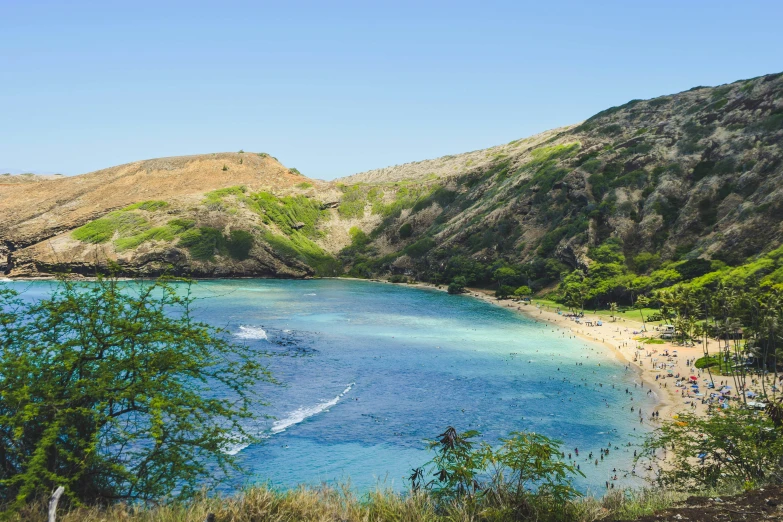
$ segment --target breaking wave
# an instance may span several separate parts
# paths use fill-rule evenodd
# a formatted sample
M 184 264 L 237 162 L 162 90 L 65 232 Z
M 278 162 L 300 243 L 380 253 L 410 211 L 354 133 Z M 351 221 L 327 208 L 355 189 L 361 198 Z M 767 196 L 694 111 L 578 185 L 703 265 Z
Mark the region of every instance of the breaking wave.
M 268 340 L 267 333 L 263 328 L 250 326 L 239 326 L 239 331 L 234 333 L 234 336 L 242 339 L 261 340 Z
M 301 407 L 289 413 L 287 417 L 274 422 L 269 432 L 261 435 L 261 438 L 268 438 L 276 434 L 284 431 L 288 428 L 297 424 L 334 406 L 351 390 L 355 383 L 350 383 L 343 391 L 331 400 L 322 402 L 314 406 L 308 407 Z M 236 455 L 251 444 L 244 442 L 238 442 L 228 446 L 224 452 L 230 455 Z
M 335 405 L 351 390 L 355 383 L 350 383 L 345 390 L 334 398 L 328 401 L 322 402 L 317 405 L 310 407 L 301 407 L 289 414 L 286 418 L 276 421 L 273 425 L 270 431 L 273 434 L 279 433 L 296 424 L 300 423 L 310 417 L 322 412 Z

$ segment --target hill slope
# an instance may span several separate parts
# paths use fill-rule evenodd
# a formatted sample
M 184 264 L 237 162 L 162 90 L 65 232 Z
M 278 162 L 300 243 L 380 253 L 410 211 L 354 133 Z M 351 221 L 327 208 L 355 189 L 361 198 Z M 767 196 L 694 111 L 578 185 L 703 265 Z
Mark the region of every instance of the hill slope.
M 545 289 L 571 271 L 614 270 L 617 277 L 658 277 L 667 268 L 697 274 L 713 266 L 735 265 L 772 250 L 783 242 L 783 75 L 777 74 L 643 101 L 637 100 L 602 112 L 584 122 L 484 150 L 365 172 L 331 182 L 312 181 L 261 153 L 226 153 L 136 162 L 80 176 L 0 184 L 0 270 L 11 276 L 35 276 L 66 269 L 87 274 L 113 263 L 130 276 L 169 272 L 206 277 L 243 275 L 293 277 L 347 273 L 363 277 L 399 274 L 445 283 L 461 275 L 474 284 L 499 283 L 494 271 L 505 266 L 517 274 L 512 282 Z
M 390 216 L 367 239 L 345 252 L 344 259 L 356 276 L 389 271 L 446 282 L 461 274 L 474 283 L 489 283 L 497 267 L 510 264 L 534 290 L 559 280 L 562 273 L 575 268 L 585 270 L 602 254 L 589 252 L 609 242 L 607 248 L 638 276 L 670 261 L 697 259 L 735 264 L 782 244 L 783 233 L 783 75 L 777 74 L 713 88 L 696 88 L 686 92 L 645 101 L 638 100 L 601 112 L 578 126 L 561 129 L 542 140 L 523 140 L 468 155 L 483 162 L 474 168 L 461 156 L 443 161 L 462 164 L 462 172 L 433 175 L 440 187 L 409 209 Z M 429 166 L 441 163 L 436 161 L 396 169 L 396 179 L 419 183 Z M 375 180 L 377 172 L 345 180 Z
M 213 212 L 202 205 L 206 193 L 230 187 L 243 186 L 248 190 L 287 193 L 300 190 L 295 187 L 303 183 L 323 185 L 286 168 L 268 154 L 242 153 L 219 153 L 215 154 L 167 158 L 140 161 L 74 177 L 43 178 L 32 180 L 15 180 L 13 175 L 0 188 L 0 269 L 11 275 L 34 275 L 64 269 L 93 274 L 95 267 L 118 261 L 130 274 L 158 273 L 173 262 L 178 272 L 208 275 L 216 268 L 206 261 L 188 267 L 189 257 L 170 247 L 165 234 L 132 248 L 116 249 L 116 240 L 132 236 L 131 231 L 143 232 L 176 218 L 189 219 L 198 214 L 198 222 L 224 226 L 220 208 Z M 125 212 L 126 221 L 136 215 L 137 226 L 131 230 L 114 230 L 113 236 L 99 241 L 79 241 L 72 232 L 82 226 L 146 199 L 166 202 L 166 209 L 132 209 Z M 290 267 L 259 251 L 261 264 L 250 262 L 227 268 L 225 273 L 249 273 L 264 275 L 302 276 L 312 272 L 305 266 Z

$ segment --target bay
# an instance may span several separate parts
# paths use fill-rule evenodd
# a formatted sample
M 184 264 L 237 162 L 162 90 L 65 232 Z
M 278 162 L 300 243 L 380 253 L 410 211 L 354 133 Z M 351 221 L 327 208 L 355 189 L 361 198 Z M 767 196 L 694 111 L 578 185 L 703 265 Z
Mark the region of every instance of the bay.
M 448 426 L 481 431 L 481 439 L 492 444 L 514 431 L 536 431 L 561 440 L 587 477 L 576 480 L 580 489 L 600 493 L 615 474 L 617 485 L 637 486 L 641 482 L 630 473 L 634 451 L 650 428 L 639 423 L 638 408 L 651 413 L 656 401 L 639 387 L 639 378 L 606 346 L 571 337 L 565 331 L 517 313 L 467 296 L 452 296 L 437 290 L 350 280 L 238 280 L 203 280 L 193 286 L 197 318 L 227 330 L 232 339 L 275 354 L 265 360 L 282 387 L 259 383 L 256 392 L 270 404 L 258 410 L 262 417 L 248 429 L 262 437 L 261 443 L 232 448 L 250 472 L 234 485 L 265 482 L 281 487 L 345 481 L 361 492 L 380 485 L 401 490 L 411 470 L 432 458 L 424 440 L 434 438 Z M 46 282 L 12 282 L 28 299 L 43 298 L 52 287 Z M 611 445 L 610 454 L 594 465 L 600 449 Z

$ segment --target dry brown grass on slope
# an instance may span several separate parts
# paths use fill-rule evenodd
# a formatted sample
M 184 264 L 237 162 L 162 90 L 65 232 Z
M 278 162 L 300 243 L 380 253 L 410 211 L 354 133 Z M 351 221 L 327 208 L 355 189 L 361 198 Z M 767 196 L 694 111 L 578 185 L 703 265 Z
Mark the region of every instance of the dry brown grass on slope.
M 517 160 L 526 160 L 531 151 L 559 134 L 569 131 L 577 125 L 571 125 L 546 131 L 527 138 L 516 140 L 506 144 L 475 151 L 409 163 L 371 170 L 355 174 L 334 181 L 347 184 L 362 183 L 385 183 L 398 182 L 406 180 L 425 180 L 429 178 L 436 178 L 448 177 L 466 173 L 475 169 L 485 169 L 497 161 L 498 157 L 510 157 L 516 164 Z
M 329 488 L 311 489 L 301 488 L 284 492 L 277 492 L 265 487 L 255 487 L 240 496 L 227 498 L 203 498 L 187 504 L 179 503 L 147 509 L 133 509 L 121 504 L 104 509 L 94 508 L 74 509 L 57 517 L 58 522 L 204 522 L 210 513 L 215 515 L 216 522 L 380 522 L 390 521 L 425 522 L 440 520 L 429 498 L 424 495 L 402 496 L 388 492 L 380 491 L 370 494 L 365 502 L 361 502 L 355 495 L 346 489 L 335 489 Z M 32 505 L 11 520 L 15 522 L 45 521 L 44 504 Z
M 203 497 L 188 503 L 175 502 L 167 505 L 135 508 L 120 504 L 107 508 L 78 508 L 68 511 L 60 510 L 57 522 L 206 522 L 208 514 L 213 514 L 216 522 L 472 522 L 532 521 L 537 519 L 535 514 L 520 518 L 514 514 L 516 510 L 497 496 L 486 499 L 477 506 L 462 502 L 455 502 L 438 511 L 431 496 L 426 493 L 402 494 L 380 489 L 360 498 L 347 487 L 298 488 L 293 490 L 280 491 L 261 486 L 250 488 L 241 495 L 230 497 Z M 628 490 L 615 489 L 609 492 L 602 498 L 586 497 L 572 502 L 560 517 L 543 517 L 547 520 L 560 520 L 564 522 L 596 522 L 602 520 L 632 520 L 679 505 L 689 497 L 689 493 L 656 489 Z M 27 509 L 10 518 L 10 522 L 34 522 L 47 520 L 45 502 L 29 505 Z M 718 495 L 735 494 L 739 490 L 731 490 L 699 492 L 703 501 Z M 778 487 L 773 497 L 783 496 L 783 488 Z
M 242 184 L 255 191 L 262 190 L 277 191 L 290 189 L 300 183 L 313 181 L 288 169 L 271 157 L 250 153 L 217 153 L 211 154 L 155 159 L 135 162 L 77 176 L 64 177 L 41 183 L 22 183 L 0 187 L 0 238 L 23 244 L 29 244 L 38 238 L 52 236 L 51 231 L 73 229 L 112 210 L 149 199 L 166 200 L 192 195 L 200 195 L 213 190 Z

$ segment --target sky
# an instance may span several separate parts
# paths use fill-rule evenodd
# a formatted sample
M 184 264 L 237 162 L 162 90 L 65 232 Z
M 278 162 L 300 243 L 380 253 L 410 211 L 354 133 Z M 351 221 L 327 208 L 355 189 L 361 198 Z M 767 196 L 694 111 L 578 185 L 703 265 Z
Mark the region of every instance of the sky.
M 353 2 L 144 2 L 0 0 L 0 171 L 78 174 L 142 159 L 224 151 L 267 152 L 312 178 L 331 179 L 360 171 L 489 147 L 582 120 L 599 111 L 625 102 L 678 92 L 699 85 L 714 85 L 783 71 L 783 1 L 680 1 L 439 2 L 375 1 Z

